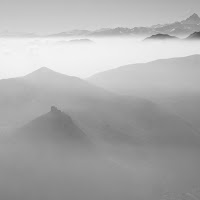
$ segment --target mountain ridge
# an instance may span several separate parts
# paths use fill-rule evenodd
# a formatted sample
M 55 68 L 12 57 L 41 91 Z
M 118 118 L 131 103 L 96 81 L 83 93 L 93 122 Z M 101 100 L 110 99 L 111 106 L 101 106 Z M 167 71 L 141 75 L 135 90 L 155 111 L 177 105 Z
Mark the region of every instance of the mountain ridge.
M 166 34 L 155 34 L 157 35 L 153 35 L 151 36 L 146 38 L 144 41 L 159 40 L 159 41 L 166 40 L 176 40 L 180 39 L 178 38 L 177 37 Z
M 22 127 L 17 130 L 17 133 L 15 133 L 15 137 L 25 140 L 35 142 L 48 142 L 62 144 L 62 143 L 66 143 L 71 146 L 76 145 L 76 143 L 79 145 L 85 145 L 89 147 L 91 145 L 89 139 L 85 133 L 78 127 L 70 116 L 60 110 L 55 106 L 51 106 L 51 108 L 49 112 L 38 117 L 34 119 Z
M 119 67 L 108 71 L 102 72 L 91 77 L 87 80 L 90 82 L 106 89 L 110 91 L 115 92 L 122 95 L 126 95 L 130 96 L 135 95 L 141 98 L 147 99 L 158 104 L 162 106 L 171 112 L 176 114 L 181 117 L 186 121 L 193 125 L 196 129 L 200 129 L 199 122 L 199 112 L 195 109 L 199 106 L 200 92 L 199 86 L 200 60 L 200 55 L 196 54 L 191 56 L 157 60 L 151 62 L 128 65 Z
M 125 36 L 140 36 L 144 37 L 145 36 L 149 36 L 157 34 L 169 34 L 173 36 L 178 36 L 185 37 L 191 34 L 196 31 L 200 31 L 200 17 L 195 13 L 190 16 L 184 20 L 180 21 L 178 21 L 166 24 L 153 25 L 148 27 L 138 27 L 130 28 L 124 27 L 108 28 L 98 29 L 100 30 L 88 31 L 87 34 L 84 30 L 83 32 L 79 31 L 78 34 L 73 34 L 76 32 L 71 31 L 62 33 L 62 36 L 90 36 L 94 37 Z M 53 34 L 49 36 L 51 37 L 55 37 L 60 36 L 59 33 L 57 34 Z
M 194 33 L 190 35 L 185 39 L 188 40 L 199 40 L 200 38 L 200 32 L 194 32 Z
M 103 28 L 95 30 L 78 30 L 78 29 L 60 32 L 52 34 L 44 35 L 40 35 L 32 33 L 18 33 L 5 31 L 0 33 L 0 37 L 8 37 L 31 38 L 31 37 L 35 38 L 56 37 L 73 37 L 77 38 L 88 37 L 107 37 L 130 36 L 145 37 L 153 35 L 160 33 L 161 34 L 167 34 L 178 37 L 185 37 L 195 32 L 196 32 L 200 31 L 200 17 L 195 13 L 193 14 L 187 18 L 181 21 L 176 21 L 171 23 L 161 24 L 154 25 L 150 26 L 135 27 L 131 28 L 125 27 L 107 28 Z

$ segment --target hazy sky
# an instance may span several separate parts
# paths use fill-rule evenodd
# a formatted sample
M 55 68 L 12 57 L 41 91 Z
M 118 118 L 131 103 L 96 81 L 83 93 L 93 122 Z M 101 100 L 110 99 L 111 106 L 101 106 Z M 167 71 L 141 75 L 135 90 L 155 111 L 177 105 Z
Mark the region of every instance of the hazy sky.
M 109 27 L 126 26 L 130 27 L 148 25 L 175 21 L 186 17 L 195 12 L 200 15 L 200 0 L 0 0 L 0 31 L 6 30 L 13 31 L 23 31 L 43 33 L 47 33 L 63 31 L 71 29 L 96 29 L 104 27 Z

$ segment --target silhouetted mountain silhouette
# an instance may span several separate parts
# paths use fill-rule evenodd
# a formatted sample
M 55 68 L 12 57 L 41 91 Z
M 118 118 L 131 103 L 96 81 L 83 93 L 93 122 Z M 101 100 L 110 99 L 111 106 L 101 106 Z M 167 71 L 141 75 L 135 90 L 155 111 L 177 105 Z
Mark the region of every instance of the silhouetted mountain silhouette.
M 200 38 L 200 32 L 194 32 L 194 33 L 190 35 L 190 36 L 185 39 L 189 40 L 199 40 Z
M 38 80 L 44 79 L 44 80 L 56 77 L 56 75 L 59 76 L 57 75 L 62 75 L 46 67 L 42 67 L 38 69 L 31 73 L 26 76 L 25 75 L 25 79 L 28 79 L 30 81 L 36 81 L 36 79 L 40 79 Z
M 45 142 L 58 143 L 62 144 L 62 143 L 73 146 L 74 145 L 84 145 L 89 147 L 91 144 L 88 137 L 87 136 L 73 121 L 70 116 L 61 111 L 54 106 L 51 106 L 51 111 L 35 119 L 23 127 L 18 130 L 18 136 L 23 139 L 27 139 L 31 141 Z
M 86 82 L 84 81 L 79 78 L 72 76 L 65 75 L 45 67 L 43 67 L 29 74 L 22 78 L 23 79 L 28 82 L 34 84 L 34 85 L 43 86 L 47 87 L 47 85 L 50 86 L 66 88 L 66 89 L 75 86 L 73 85 L 77 85 L 76 89 L 79 89 L 79 87 L 89 87 L 91 88 L 95 86 L 91 86 Z M 51 89 L 50 87 L 49 89 Z
M 171 36 L 167 34 L 155 34 L 157 35 L 153 35 L 151 36 L 146 38 L 145 41 L 154 40 L 174 40 L 179 38 L 172 36 Z

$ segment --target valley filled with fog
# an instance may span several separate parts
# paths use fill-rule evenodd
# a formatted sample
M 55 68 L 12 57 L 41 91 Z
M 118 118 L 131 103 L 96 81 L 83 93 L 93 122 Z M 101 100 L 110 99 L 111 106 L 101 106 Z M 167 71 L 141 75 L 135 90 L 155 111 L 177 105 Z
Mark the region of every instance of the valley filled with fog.
M 0 38 L 0 164 L 0 199 L 5 200 L 127 200 L 200 200 L 200 94 L 199 82 L 200 67 L 200 42 L 183 40 L 171 41 L 144 41 L 144 38 L 125 37 L 119 38 L 101 38 L 95 37 L 78 39 L 72 38 L 39 38 Z
M 39 68 L 44 66 L 59 72 L 69 75 L 85 78 L 99 72 L 125 65 L 130 64 L 147 62 L 163 58 L 180 57 L 196 54 L 200 53 L 199 43 L 198 41 L 190 42 L 182 40 L 178 41 L 170 41 L 144 42 L 145 37 L 142 38 L 128 37 L 92 38 L 62 38 L 58 37 L 52 38 L 45 38 L 0 38 L 0 78 L 7 78 L 25 75 Z M 13 70 L 16 68 L 17 63 L 17 70 Z

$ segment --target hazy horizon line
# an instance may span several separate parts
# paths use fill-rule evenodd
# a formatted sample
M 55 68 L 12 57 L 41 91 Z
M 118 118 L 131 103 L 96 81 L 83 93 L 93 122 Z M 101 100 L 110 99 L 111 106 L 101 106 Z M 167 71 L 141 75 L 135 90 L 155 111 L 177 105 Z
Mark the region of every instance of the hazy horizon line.
M 151 25 L 135 26 L 128 26 L 124 25 L 118 26 L 103 26 L 99 28 L 79 28 L 65 29 L 58 31 L 54 31 L 47 33 L 40 33 L 37 31 L 14 31 L 7 29 L 1 30 L 0 33 L 8 33 L 25 34 L 32 34 L 38 37 L 50 36 L 55 34 L 73 31 L 89 31 L 93 32 L 105 29 L 111 29 L 124 28 L 133 29 L 139 27 L 145 27 L 149 28 L 153 26 L 160 25 L 167 25 L 173 23 L 180 22 L 180 20 L 184 20 L 190 17 L 195 14 L 197 14 L 199 16 L 200 14 L 196 12 L 193 12 L 193 14 L 187 14 L 184 18 L 175 20 L 170 22 L 158 23 L 152 23 Z

